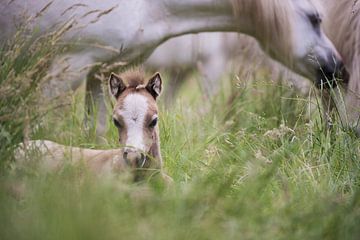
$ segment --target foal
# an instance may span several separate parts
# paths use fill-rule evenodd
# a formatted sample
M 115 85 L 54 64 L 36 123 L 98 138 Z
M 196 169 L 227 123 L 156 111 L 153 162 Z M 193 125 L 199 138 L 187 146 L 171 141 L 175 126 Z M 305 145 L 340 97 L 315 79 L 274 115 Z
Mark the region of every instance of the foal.
M 158 110 L 156 102 L 157 97 L 160 95 L 162 87 L 162 81 L 159 73 L 154 74 L 147 82 L 142 73 L 136 72 L 130 72 L 120 77 L 112 73 L 109 79 L 109 87 L 111 95 L 117 100 L 113 112 L 113 121 L 119 132 L 119 141 L 121 145 L 120 149 L 98 150 L 66 146 L 51 141 L 43 140 L 30 141 L 26 146 L 27 149 L 34 149 L 41 157 L 40 167 L 47 171 L 57 170 L 64 165 L 64 160 L 69 158 L 71 164 L 83 163 L 92 171 L 97 174 L 106 175 L 119 172 L 129 168 L 135 171 L 135 180 L 139 180 L 146 172 L 155 173 L 151 170 L 160 171 L 163 178 L 168 181 L 169 177 L 164 175 L 161 171 L 162 165 L 162 160 L 160 150 L 158 119 Z M 20 160 L 24 158 L 25 152 L 19 149 L 16 153 L 16 158 Z
M 143 74 L 137 72 L 129 72 L 121 77 L 113 73 L 110 75 L 109 82 L 110 93 L 115 98 L 116 102 L 113 111 L 113 121 L 118 130 L 119 136 L 119 142 L 121 146 L 125 146 L 121 150 L 122 156 L 125 162 L 129 165 L 138 168 L 150 168 L 161 169 L 162 165 L 162 159 L 160 151 L 160 147 L 158 121 L 158 110 L 156 100 L 160 94 L 162 89 L 162 81 L 159 73 L 154 74 L 146 83 Z

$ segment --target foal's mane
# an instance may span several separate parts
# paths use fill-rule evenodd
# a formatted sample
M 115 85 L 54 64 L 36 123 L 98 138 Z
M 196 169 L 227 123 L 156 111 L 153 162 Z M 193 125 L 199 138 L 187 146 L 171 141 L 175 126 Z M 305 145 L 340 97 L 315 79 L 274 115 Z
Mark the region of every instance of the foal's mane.
M 145 74 L 143 70 L 139 69 L 132 69 L 120 74 L 120 77 L 127 83 L 127 87 L 130 88 L 134 88 L 143 87 L 146 83 Z

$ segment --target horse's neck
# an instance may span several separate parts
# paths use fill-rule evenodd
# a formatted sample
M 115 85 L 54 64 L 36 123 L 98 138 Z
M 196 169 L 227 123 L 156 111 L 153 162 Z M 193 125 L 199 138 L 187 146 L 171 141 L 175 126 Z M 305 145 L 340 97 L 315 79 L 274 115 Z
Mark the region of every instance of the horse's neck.
M 110 0 L 106 1 L 94 0 L 85 0 L 75 5 L 73 0 L 54 1 L 43 12 L 39 13 L 49 1 L 43 0 L 36 1 L 28 0 L 14 1 L 10 4 L 0 8 L 1 12 L 10 12 L 14 15 L 20 15 L 27 8 L 29 15 L 39 15 L 37 23 L 41 29 L 45 29 L 57 22 L 65 21 L 73 17 L 80 26 L 87 26 L 78 31 L 69 33 L 66 39 L 78 36 L 80 41 L 95 41 L 111 47 L 112 51 L 106 50 L 104 54 L 116 57 L 120 56 L 119 60 L 130 62 L 140 60 L 148 55 L 160 44 L 170 38 L 189 33 L 225 31 L 235 31 L 248 33 L 251 29 L 247 20 L 247 16 L 243 16 L 239 19 L 235 19 L 231 0 L 159 0 L 155 1 L 141 0 Z M 0 25 L 2 29 L 10 26 L 12 16 L 5 19 L 0 15 Z M 5 25 L 1 23 L 5 20 Z
M 212 31 L 210 32 L 219 31 L 236 31 L 236 26 L 233 14 L 232 6 L 229 0 L 222 1 L 214 0 L 204 0 L 194 1 L 190 0 L 180 1 L 173 0 L 169 1 L 166 1 L 166 12 L 170 13 L 166 15 L 166 22 L 165 26 L 158 25 L 161 27 L 170 27 L 168 32 L 164 32 L 164 39 L 184 34 Z
M 192 33 L 207 32 L 232 31 L 238 31 L 239 27 L 234 17 L 232 7 L 230 0 L 199 0 L 195 1 L 191 0 L 158 0 L 151 4 L 143 4 L 142 15 L 138 15 L 135 21 L 139 21 L 138 27 L 126 30 L 126 35 L 132 36 L 129 42 L 125 41 L 123 47 L 124 50 L 121 55 L 122 60 L 129 61 L 141 57 L 146 57 L 159 45 L 166 40 L 180 35 Z M 137 56 L 133 55 L 140 53 L 143 55 Z M 138 51 L 140 49 L 144 50 L 142 52 Z

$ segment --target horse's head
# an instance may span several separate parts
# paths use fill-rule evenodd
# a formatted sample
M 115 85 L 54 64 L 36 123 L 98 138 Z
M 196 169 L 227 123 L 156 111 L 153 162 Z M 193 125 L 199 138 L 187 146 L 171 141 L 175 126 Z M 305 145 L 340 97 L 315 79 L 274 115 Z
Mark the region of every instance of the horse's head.
M 323 83 L 328 81 L 332 82 L 334 78 L 338 79 L 342 79 L 347 83 L 349 76 L 344 66 L 342 59 L 332 43 L 324 33 L 322 27 L 322 14 L 312 1 L 308 0 L 293 0 L 295 15 L 293 15 L 294 19 L 294 29 L 292 33 L 294 47 L 293 48 L 295 58 L 294 63 L 294 68 L 300 73 L 310 78 L 314 76 L 316 77 L 316 83 L 318 87 Z
M 319 86 L 328 81 L 332 82 L 334 78 L 348 81 L 348 74 L 344 67 L 342 59 L 332 43 L 324 33 L 322 27 L 322 18 L 323 16 L 321 6 L 316 0 L 273 0 L 269 1 L 257 0 L 253 4 L 257 4 L 256 9 L 259 12 L 253 20 L 259 28 L 255 30 L 254 35 L 259 39 L 262 46 L 271 56 L 294 70 L 298 73 L 310 79 L 316 79 L 316 85 Z
M 162 81 L 159 73 L 157 73 L 149 79 L 146 84 L 141 75 L 137 75 L 132 72 L 130 75 L 121 77 L 112 73 L 109 79 L 109 87 L 111 95 L 117 100 L 113 112 L 113 121 L 118 130 L 119 136 L 119 141 L 122 147 L 122 151 L 124 159 L 130 166 L 138 168 L 148 166 L 147 157 L 160 158 L 158 132 L 158 110 L 156 100 L 160 94 L 162 87 Z

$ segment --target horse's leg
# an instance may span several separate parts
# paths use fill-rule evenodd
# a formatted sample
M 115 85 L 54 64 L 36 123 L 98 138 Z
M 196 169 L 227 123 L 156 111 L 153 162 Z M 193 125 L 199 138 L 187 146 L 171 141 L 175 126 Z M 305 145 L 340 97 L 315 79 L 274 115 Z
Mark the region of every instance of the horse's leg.
M 186 82 L 187 78 L 193 69 L 191 68 L 193 67 L 186 67 L 182 68 L 175 68 L 170 70 L 170 80 L 167 85 L 166 90 L 165 92 L 164 90 L 164 101 L 165 107 L 169 109 L 171 107 L 175 100 L 179 91 L 184 84 Z
M 82 84 L 86 77 L 90 68 L 88 66 L 92 64 L 93 60 L 92 55 L 88 53 L 81 53 L 66 54 L 56 58 L 52 63 L 49 72 L 50 80 L 44 84 L 43 88 L 43 92 L 45 96 L 51 99 L 54 98 L 59 97 L 66 94 L 70 91 L 75 91 Z
M 220 55 L 215 56 L 211 55 L 206 59 L 200 60 L 197 62 L 197 66 L 202 76 L 201 82 L 201 86 L 203 91 L 208 99 L 211 99 L 218 91 L 220 79 L 223 74 L 223 73 L 227 71 L 227 62 L 225 57 Z
M 90 129 L 96 126 L 96 135 L 101 137 L 105 134 L 106 124 L 106 111 L 107 111 L 105 103 L 104 96 L 101 86 L 102 86 L 101 81 L 96 76 L 97 71 L 99 68 L 99 64 L 95 62 L 94 56 L 101 56 L 101 52 L 91 51 L 82 51 L 84 52 L 79 52 L 62 56 L 56 59 L 52 65 L 50 73 L 53 76 L 49 83 L 45 87 L 45 95 L 52 97 L 57 97 L 72 90 L 75 91 L 86 79 L 85 112 L 86 110 L 84 123 L 87 128 Z M 93 117 L 96 112 L 97 114 L 96 118 Z
M 96 137 L 102 137 L 105 135 L 106 125 L 106 114 L 107 110 L 105 102 L 105 98 L 104 93 L 102 89 L 102 82 L 96 75 L 98 72 L 98 68 L 94 67 L 87 76 L 86 83 L 85 106 L 86 110 L 85 117 L 85 126 L 89 129 L 96 128 Z
M 102 90 L 101 87 L 101 81 L 94 76 L 97 73 L 98 65 L 95 61 L 94 56 L 98 55 L 102 52 L 88 51 L 82 51 L 84 52 L 79 52 L 62 56 L 56 59 L 52 65 L 49 73 L 53 76 L 49 83 L 45 87 L 44 91 L 46 96 L 53 97 L 57 97 L 72 90 L 75 91 L 86 79 L 86 92 L 85 101 L 86 111 L 84 123 L 88 128 L 95 127 L 95 121 L 93 117 L 95 112 L 97 113 L 96 132 L 96 136 L 103 136 L 105 132 L 106 123 L 105 125 L 106 118 L 104 117 L 106 113 L 106 108 Z
M 352 61 L 353 61 L 351 66 L 350 67 L 350 77 L 347 91 L 346 96 L 346 103 L 347 111 L 349 115 L 350 123 L 351 121 L 352 126 L 359 136 L 360 136 L 360 58 L 353 58 Z

